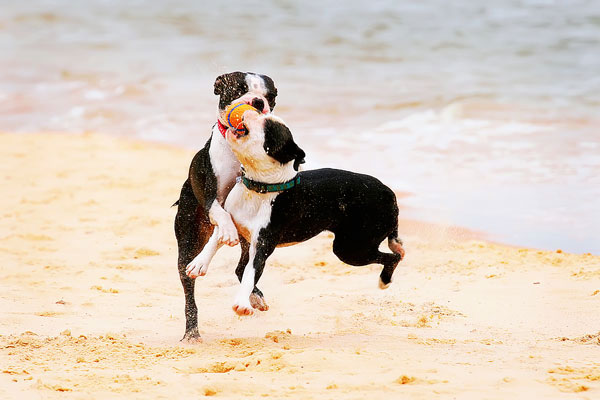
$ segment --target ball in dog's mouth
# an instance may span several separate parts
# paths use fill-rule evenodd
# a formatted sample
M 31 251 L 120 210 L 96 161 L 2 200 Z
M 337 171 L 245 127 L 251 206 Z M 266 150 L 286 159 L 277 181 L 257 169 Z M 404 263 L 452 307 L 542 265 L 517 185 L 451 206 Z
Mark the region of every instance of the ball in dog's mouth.
M 246 111 L 253 111 L 260 114 L 260 111 L 251 105 L 244 103 L 237 103 L 229 106 L 225 109 L 225 114 L 224 118 L 227 124 L 236 134 L 240 133 L 241 135 L 239 137 L 243 136 L 248 133 L 246 129 L 243 125 L 243 116 Z

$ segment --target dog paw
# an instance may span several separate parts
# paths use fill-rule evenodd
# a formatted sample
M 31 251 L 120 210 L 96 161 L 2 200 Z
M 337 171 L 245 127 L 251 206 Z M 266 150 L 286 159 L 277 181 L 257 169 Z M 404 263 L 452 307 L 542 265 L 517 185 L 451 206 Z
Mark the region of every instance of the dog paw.
M 187 265 L 186 269 L 186 273 L 188 277 L 194 279 L 200 276 L 205 276 L 208 270 L 208 264 L 210 264 L 198 256 L 191 262 Z
M 249 300 L 251 305 L 254 309 L 258 309 L 260 311 L 267 311 L 269 308 L 264 298 L 253 292 L 250 296 Z
M 387 241 L 390 249 L 393 252 L 401 256 L 401 260 L 405 258 L 405 249 L 404 251 L 402 240 L 398 238 Z
M 184 336 L 183 337 L 180 341 L 182 342 L 186 342 L 191 344 L 196 343 L 201 343 L 202 341 L 197 327 L 195 327 L 185 332 Z
M 220 242 L 233 247 L 239 243 L 239 236 L 234 224 L 230 222 L 222 226 L 218 226 L 218 238 Z
M 232 307 L 233 311 L 240 316 L 248 316 L 253 315 L 254 311 L 252 306 L 249 300 L 245 300 L 247 301 L 236 301 Z
M 383 290 L 388 288 L 390 286 L 391 282 L 390 282 L 386 284 L 385 284 L 381 278 L 379 280 L 379 288 Z

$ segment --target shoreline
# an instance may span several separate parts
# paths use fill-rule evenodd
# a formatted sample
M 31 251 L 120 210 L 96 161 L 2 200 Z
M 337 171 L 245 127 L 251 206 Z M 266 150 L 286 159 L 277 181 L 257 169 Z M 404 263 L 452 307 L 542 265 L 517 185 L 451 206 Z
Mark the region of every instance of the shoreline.
M 559 221 L 561 215 L 556 208 L 556 204 L 550 207 L 539 209 L 532 206 L 532 202 L 538 201 L 540 195 L 553 193 L 552 185 L 540 185 L 528 188 L 522 195 L 526 204 L 523 209 L 538 216 L 526 218 L 516 218 L 514 210 L 499 205 L 499 200 L 494 200 L 487 206 L 491 209 L 481 212 L 483 191 L 467 191 L 462 194 L 459 188 L 449 188 L 444 196 L 439 187 L 430 192 L 421 188 L 402 189 L 402 180 L 394 179 L 390 169 L 378 164 L 373 166 L 359 153 L 348 147 L 343 147 L 334 155 L 331 155 L 331 143 L 324 143 L 324 148 L 314 147 L 320 138 L 308 134 L 304 139 L 303 146 L 310 155 L 307 166 L 310 169 L 326 167 L 346 169 L 375 176 L 388 186 L 396 193 L 400 207 L 404 209 L 404 220 L 410 220 L 412 224 L 420 224 L 436 226 L 443 230 L 454 229 L 467 232 L 469 237 L 478 238 L 513 247 L 527 247 L 547 251 L 559 250 L 577 254 L 589 254 L 600 255 L 592 237 L 584 233 L 594 227 L 597 213 L 590 212 L 591 206 L 584 210 L 569 211 L 563 222 Z M 20 132 L 14 134 L 34 135 L 41 134 L 77 136 L 91 134 L 108 135 L 122 140 L 152 144 L 185 151 L 193 154 L 203 147 L 208 136 L 201 135 L 186 144 L 161 137 L 132 137 L 122 133 L 64 132 L 47 131 L 34 133 Z M 514 188 L 505 190 L 499 199 L 507 196 L 518 197 L 519 192 Z M 349 155 L 359 161 L 359 165 L 350 166 L 347 161 Z M 323 154 L 330 154 L 331 158 L 330 163 L 323 163 Z M 576 226 L 572 229 L 567 229 L 566 221 L 570 221 Z M 544 212 L 552 217 L 539 219 Z M 513 227 L 523 220 L 519 230 Z M 451 200 L 446 205 L 444 198 Z M 432 183 L 434 188 L 438 183 Z
M 296 398 L 415 398 L 564 398 L 565 393 L 592 398 L 600 389 L 600 365 L 595 354 L 600 338 L 593 312 L 600 298 L 600 257 L 509 246 L 484 240 L 476 231 L 400 219 L 400 230 L 408 253 L 386 291 L 377 289 L 379 266 L 350 267 L 337 260 L 331 251 L 331 236 L 326 233 L 299 245 L 278 249 L 270 259 L 260 284 L 271 310 L 246 318 L 236 317 L 230 306 L 238 283 L 232 271 L 239 255 L 239 248 L 224 248 L 215 256 L 208 273 L 196 286 L 202 343 L 180 344 L 184 328 L 183 295 L 176 268 L 177 251 L 173 230 L 174 208 L 170 208 L 177 197 L 194 152 L 173 145 L 98 134 L 0 134 L 2 231 L 0 235 L 0 308 L 6 311 L 0 315 L 0 392 L 2 399 L 76 396 L 128 398 L 135 392 L 154 397 L 215 396 L 221 398 L 261 398 L 268 396 Z

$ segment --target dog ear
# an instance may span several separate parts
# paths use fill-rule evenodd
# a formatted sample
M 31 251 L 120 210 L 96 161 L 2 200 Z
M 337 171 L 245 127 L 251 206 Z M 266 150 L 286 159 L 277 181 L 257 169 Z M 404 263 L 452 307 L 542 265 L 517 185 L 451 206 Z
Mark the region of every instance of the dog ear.
M 296 145 L 296 155 L 294 159 L 294 168 L 297 172 L 299 169 L 299 165 L 305 163 L 305 153 L 301 148 Z
M 217 77 L 214 84 L 214 94 L 220 96 L 223 92 L 225 86 L 226 76 L 228 74 L 224 74 Z
M 246 74 L 240 71 L 236 71 L 229 73 L 223 74 L 217 77 L 214 84 L 214 94 L 220 96 L 224 94 L 228 88 L 239 87 L 237 86 L 243 85 L 245 86 L 245 80 Z M 248 91 L 246 86 L 244 91 Z
M 304 162 L 305 153 L 294 141 L 290 130 L 282 123 L 267 117 L 264 124 L 264 148 L 267 154 L 271 157 L 283 164 L 287 163 L 294 160 L 294 169 L 298 170 L 300 164 Z

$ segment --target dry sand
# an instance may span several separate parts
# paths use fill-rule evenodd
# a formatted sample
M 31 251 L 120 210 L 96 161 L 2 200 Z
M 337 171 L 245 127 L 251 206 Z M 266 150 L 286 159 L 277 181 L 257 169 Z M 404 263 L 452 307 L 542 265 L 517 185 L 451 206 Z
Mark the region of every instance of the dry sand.
M 81 136 L 0 134 L 1 225 L 0 230 L 0 398 L 180 398 L 210 396 L 218 398 L 379 399 L 471 398 L 475 399 L 600 398 L 600 257 L 510 247 L 475 239 L 464 231 L 406 221 L 399 222 L 408 255 L 396 272 L 392 286 L 384 292 L 377 287 L 379 267 L 354 268 L 340 263 L 330 251 L 331 239 L 326 233 L 304 244 L 277 250 L 269 261 L 261 283 L 271 310 L 245 318 L 237 317 L 230 308 L 237 284 L 233 271 L 240 248 L 225 248 L 216 256 L 206 277 L 198 278 L 197 293 L 203 343 L 185 344 L 178 342 L 184 331 L 183 296 L 176 269 L 176 246 L 172 226 L 175 210 L 169 206 L 176 200 L 193 153 L 181 149 L 90 134 Z

